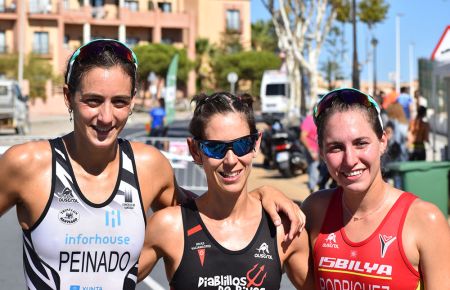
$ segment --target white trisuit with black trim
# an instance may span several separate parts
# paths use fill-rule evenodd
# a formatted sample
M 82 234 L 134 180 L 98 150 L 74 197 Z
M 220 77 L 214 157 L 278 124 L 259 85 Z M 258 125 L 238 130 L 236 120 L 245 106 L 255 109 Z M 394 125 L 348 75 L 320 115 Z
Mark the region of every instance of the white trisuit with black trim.
M 61 138 L 50 140 L 52 151 L 52 182 L 49 200 L 42 215 L 31 229 L 23 231 L 23 255 L 26 283 L 29 289 L 52 289 L 71 290 L 94 289 L 98 290 L 135 289 L 137 277 L 138 261 L 144 240 L 146 223 L 132 150 L 129 141 L 119 140 L 120 160 L 120 169 L 115 187 L 109 198 L 101 204 L 91 203 L 82 193 L 75 178 L 68 156 Z

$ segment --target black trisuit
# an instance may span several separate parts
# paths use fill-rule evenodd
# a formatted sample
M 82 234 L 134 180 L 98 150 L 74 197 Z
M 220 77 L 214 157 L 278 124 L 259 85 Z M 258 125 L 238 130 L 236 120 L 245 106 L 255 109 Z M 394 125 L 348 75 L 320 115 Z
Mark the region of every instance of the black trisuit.
M 182 206 L 182 215 L 184 230 L 184 252 L 179 266 L 170 282 L 171 289 L 176 290 L 214 289 L 231 290 L 245 290 L 249 289 L 256 290 L 264 289 L 268 290 L 279 289 L 282 273 L 277 247 L 276 228 L 271 220 L 264 211 L 257 232 L 249 244 L 243 250 L 231 251 L 221 246 L 211 235 L 202 221 L 193 200 Z

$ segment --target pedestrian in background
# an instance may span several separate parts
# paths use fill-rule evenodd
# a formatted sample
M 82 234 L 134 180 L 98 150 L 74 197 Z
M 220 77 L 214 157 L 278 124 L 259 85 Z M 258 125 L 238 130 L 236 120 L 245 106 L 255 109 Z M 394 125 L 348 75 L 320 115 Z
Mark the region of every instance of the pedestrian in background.
M 319 153 L 319 147 L 317 141 L 317 128 L 313 120 L 313 116 L 310 114 L 308 114 L 301 123 L 300 128 L 300 140 L 303 144 L 307 150 L 307 158 L 308 166 L 307 170 L 308 176 L 308 188 L 311 193 L 318 189 L 319 183 L 324 187 L 328 180 L 329 176 L 325 166 L 321 164 Z
M 428 103 L 426 98 L 422 95 L 422 93 L 420 89 L 417 89 L 414 94 L 414 100 L 416 104 L 416 107 L 422 106 L 426 108 L 428 107 Z
M 395 89 L 395 87 L 392 87 L 390 91 L 386 94 L 380 96 L 382 96 L 382 107 L 383 109 L 387 109 L 392 103 L 396 102 L 397 99 L 399 94 L 397 92 Z
M 377 103 L 381 106 L 384 98 L 385 98 L 386 94 L 383 90 L 378 91 L 380 92 L 375 92 L 374 94 L 374 98 Z
M 394 142 L 400 145 L 400 154 L 396 155 L 396 159 L 390 161 L 406 161 L 409 159 L 408 140 L 408 128 L 409 124 L 405 114 L 403 108 L 400 103 L 394 102 L 386 109 L 386 113 L 389 121 L 393 122 L 393 142 Z
M 426 150 L 425 143 L 429 141 L 429 133 L 430 127 L 428 123 L 425 119 L 427 110 L 425 106 L 419 106 L 417 112 L 416 118 L 410 121 L 408 131 L 408 143 L 411 150 L 409 157 L 410 161 L 422 160 L 426 160 Z
M 158 101 L 158 106 L 150 110 L 149 114 L 151 118 L 150 131 L 149 137 L 162 137 L 166 135 L 165 119 L 166 113 L 165 106 L 165 102 L 164 98 L 159 98 Z M 156 141 L 154 144 L 155 148 L 161 149 L 163 148 L 162 144 L 164 143 L 160 141 Z
M 165 107 L 165 102 L 164 98 L 159 98 L 158 101 L 158 106 L 150 110 L 149 114 L 151 118 L 151 125 L 150 136 L 159 137 L 164 136 L 165 124 L 165 118 L 166 114 Z
M 402 107 L 405 114 L 406 120 L 407 118 L 408 122 L 410 121 L 414 106 L 414 102 L 410 94 L 409 93 L 409 89 L 406 87 L 401 87 L 400 91 L 400 95 L 398 96 L 397 101 Z

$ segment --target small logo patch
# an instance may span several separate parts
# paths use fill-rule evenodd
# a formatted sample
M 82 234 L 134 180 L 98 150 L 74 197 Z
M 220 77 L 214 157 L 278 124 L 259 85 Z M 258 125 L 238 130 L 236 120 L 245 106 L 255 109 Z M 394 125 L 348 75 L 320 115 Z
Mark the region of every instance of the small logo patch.
M 204 263 L 206 252 L 205 248 L 200 248 L 202 249 L 197 249 L 197 250 L 201 264 L 202 268 Z
M 246 275 L 247 281 L 246 289 L 256 289 L 251 286 L 253 286 L 260 287 L 263 283 L 267 276 L 267 271 L 265 271 L 265 266 L 263 265 L 262 264 L 259 268 L 259 264 L 255 264 L 247 273 Z
M 334 248 L 338 249 L 339 247 L 336 241 L 336 234 L 334 233 L 330 233 L 325 239 L 323 245 L 322 243 L 322 247 L 327 248 Z
M 112 210 L 110 211 L 106 211 L 105 214 L 105 225 L 106 227 L 110 227 L 111 226 L 113 228 L 121 226 L 122 223 L 121 218 L 121 214 L 120 210 Z
M 75 198 L 71 189 L 66 187 L 61 193 L 60 197 L 58 199 L 59 202 L 64 203 L 78 203 L 77 199 Z
M 257 258 L 268 259 L 273 260 L 272 255 L 270 255 L 269 248 L 268 244 L 264 242 L 257 248 L 256 249 L 257 253 L 254 254 L 254 257 Z
M 61 210 L 58 215 L 58 219 L 61 220 L 59 221 L 65 224 L 74 224 L 79 221 L 80 216 L 78 212 L 78 211 L 75 210 L 71 208 L 68 208 Z
M 383 235 L 379 234 L 380 243 L 381 247 L 381 257 L 384 258 L 388 248 L 396 239 L 396 237 Z
M 122 203 L 122 207 L 125 209 L 134 209 L 135 207 L 135 203 L 133 203 L 132 195 L 132 191 L 130 190 L 126 190 L 123 192 L 124 198 L 124 202 Z

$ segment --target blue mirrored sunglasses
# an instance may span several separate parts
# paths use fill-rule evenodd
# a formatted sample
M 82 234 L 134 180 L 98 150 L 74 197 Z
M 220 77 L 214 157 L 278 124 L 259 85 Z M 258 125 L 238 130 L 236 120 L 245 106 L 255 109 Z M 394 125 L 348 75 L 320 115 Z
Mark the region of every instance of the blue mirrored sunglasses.
M 317 120 L 320 115 L 324 111 L 332 105 L 334 99 L 337 97 L 343 102 L 347 104 L 352 104 L 356 103 L 361 104 L 368 108 L 373 107 L 376 109 L 380 125 L 383 130 L 383 125 L 380 113 L 380 108 L 377 102 L 370 96 L 356 89 L 350 88 L 340 88 L 332 91 L 324 95 L 317 103 L 314 108 L 313 117 L 314 115 L 314 121 L 317 125 Z
M 252 151 L 255 147 L 256 141 L 258 139 L 259 133 L 256 133 L 245 136 L 229 141 L 207 140 L 202 140 L 194 139 L 199 143 L 199 147 L 202 152 L 207 156 L 211 158 L 218 159 L 224 158 L 228 150 L 232 150 L 234 154 L 240 157 L 245 155 Z
M 116 55 L 121 58 L 129 61 L 135 65 L 137 72 L 138 65 L 138 61 L 136 56 L 134 52 L 125 44 L 117 40 L 113 39 L 96 39 L 78 48 L 72 55 L 69 62 L 69 67 L 66 81 L 69 82 L 73 67 L 76 60 L 81 61 L 86 58 L 89 58 L 99 54 L 107 47 L 113 50 Z

